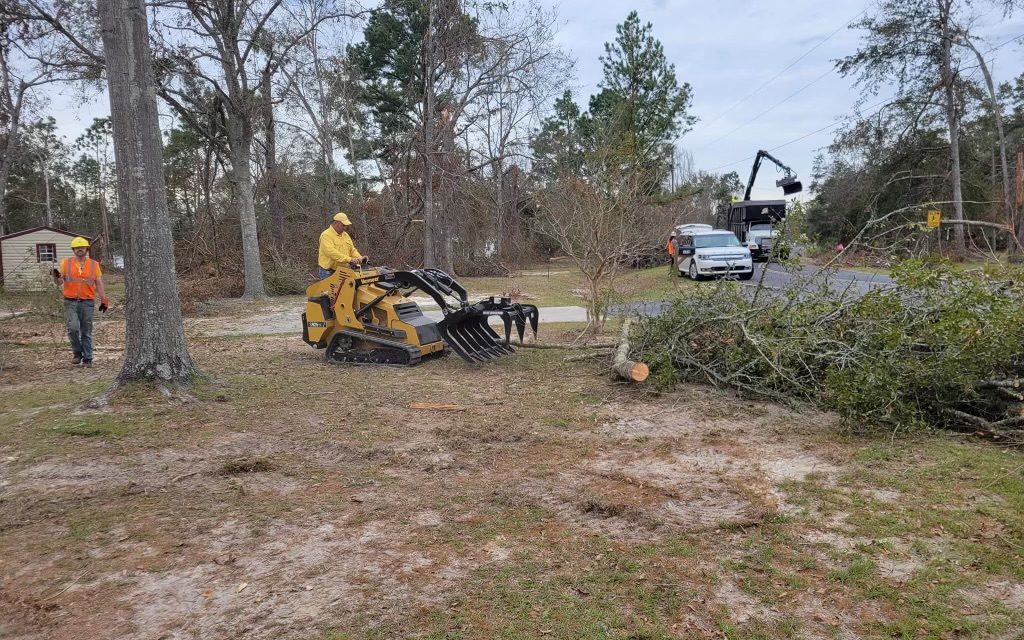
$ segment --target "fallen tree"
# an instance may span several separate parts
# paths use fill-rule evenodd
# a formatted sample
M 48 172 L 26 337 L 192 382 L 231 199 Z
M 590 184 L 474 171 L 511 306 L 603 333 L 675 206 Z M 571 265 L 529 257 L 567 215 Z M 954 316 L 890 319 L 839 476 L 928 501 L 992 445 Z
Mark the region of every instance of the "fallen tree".
M 703 287 L 681 299 L 660 317 L 645 320 L 633 331 L 630 357 L 650 363 L 653 381 L 662 385 L 695 380 L 732 388 L 754 397 L 811 404 L 835 411 L 852 420 L 898 428 L 933 426 L 980 432 L 1004 439 L 1024 440 L 1024 395 L 1020 387 L 1024 362 L 1024 271 L 1010 267 L 971 272 L 946 264 L 908 260 L 893 270 L 894 286 L 858 296 L 837 288 L 800 282 L 787 289 L 751 298 L 738 286 Z
M 630 346 L 629 341 L 630 329 L 634 321 L 632 316 L 623 320 L 620 332 L 620 342 L 615 352 L 612 369 L 616 376 L 623 380 L 636 383 L 644 382 L 649 376 L 649 366 L 641 361 L 636 361 L 629 359 Z

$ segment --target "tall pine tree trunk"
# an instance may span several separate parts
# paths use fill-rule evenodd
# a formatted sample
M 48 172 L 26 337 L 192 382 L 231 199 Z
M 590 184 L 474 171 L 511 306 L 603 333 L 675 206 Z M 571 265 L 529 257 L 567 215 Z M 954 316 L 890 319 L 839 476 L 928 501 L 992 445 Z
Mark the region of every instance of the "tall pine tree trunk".
M 187 382 L 195 373 L 186 345 L 174 261 L 174 249 L 167 201 L 154 81 L 149 47 L 147 18 L 142 0 L 98 0 L 98 10 L 107 72 L 120 205 L 123 209 L 123 240 L 125 257 L 126 307 L 126 331 L 124 363 L 118 378 L 119 384 L 140 378 Z
M 284 232 L 285 228 L 283 208 L 281 202 L 278 165 L 276 161 L 276 131 L 272 99 L 271 71 L 269 65 L 262 70 L 261 83 L 261 108 L 266 138 L 265 145 L 265 169 L 267 185 L 267 204 L 270 216 L 272 240 L 276 249 L 282 250 L 284 243 Z
M 952 37 L 950 32 L 951 10 L 951 0 L 937 0 L 938 4 L 942 31 L 942 49 L 941 72 L 945 95 L 945 107 L 950 143 L 952 197 L 954 206 L 953 219 L 962 222 L 964 218 L 962 193 L 959 139 L 959 118 L 956 106 L 956 95 L 951 61 Z M 954 229 L 954 240 L 957 251 L 962 253 L 966 250 L 964 224 L 955 224 Z
M 436 240 L 436 230 L 437 224 L 434 207 L 434 137 L 435 101 L 433 81 L 434 69 L 434 0 L 427 0 L 428 8 L 428 20 L 424 41 L 423 71 L 424 75 L 423 120 L 423 186 L 424 190 L 423 201 L 423 258 L 424 266 L 430 268 L 439 268 Z
M 229 115 L 227 125 L 228 139 L 232 161 L 232 181 L 235 188 L 240 220 L 244 281 L 243 299 L 262 299 L 267 297 L 265 289 L 261 263 L 255 209 L 251 168 L 250 150 L 253 136 L 251 124 L 241 115 L 236 113 Z

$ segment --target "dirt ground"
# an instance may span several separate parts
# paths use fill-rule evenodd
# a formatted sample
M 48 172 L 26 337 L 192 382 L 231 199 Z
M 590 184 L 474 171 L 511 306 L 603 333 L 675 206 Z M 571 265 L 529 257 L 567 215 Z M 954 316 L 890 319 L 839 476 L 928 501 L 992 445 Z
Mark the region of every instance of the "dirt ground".
M 329 366 L 295 336 L 192 337 L 191 351 L 205 374 L 185 395 L 136 386 L 115 392 L 103 409 L 87 408 L 117 374 L 122 326 L 116 318 L 99 322 L 95 368 L 71 368 L 58 323 L 29 316 L 0 320 L 0 637 L 9 639 L 412 638 L 1020 638 L 1024 623 L 1024 462 L 1019 452 L 943 435 L 856 434 L 829 415 L 744 400 L 704 386 L 659 393 L 615 384 L 600 361 L 564 363 L 562 350 L 524 350 L 490 366 L 472 366 L 448 357 L 407 369 Z M 455 404 L 453 411 L 410 409 L 414 400 Z

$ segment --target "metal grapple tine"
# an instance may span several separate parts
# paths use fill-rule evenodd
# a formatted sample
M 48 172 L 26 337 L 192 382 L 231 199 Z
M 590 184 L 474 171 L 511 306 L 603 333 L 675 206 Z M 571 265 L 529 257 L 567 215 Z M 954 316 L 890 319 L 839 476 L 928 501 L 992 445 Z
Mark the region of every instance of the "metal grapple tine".
M 442 331 L 443 336 L 445 340 L 458 355 L 468 362 L 481 362 L 487 359 L 479 357 L 472 345 L 461 335 L 456 324 L 445 324 Z
M 509 313 L 505 312 L 501 314 L 501 318 L 503 322 L 504 328 L 504 341 L 506 345 L 510 343 L 511 329 L 513 320 Z
M 537 335 L 539 319 L 539 309 L 534 305 L 523 305 L 523 309 L 525 314 L 529 320 L 535 337 Z
M 525 314 L 522 309 L 518 309 L 515 315 L 514 319 L 520 344 L 523 344 L 524 335 L 527 321 Z
M 481 361 L 491 360 L 492 354 L 485 344 L 482 344 L 479 337 L 473 332 L 471 324 L 472 318 L 460 317 L 453 327 L 454 332 L 458 335 L 460 340 L 466 345 L 468 351 Z
M 500 344 L 500 339 L 490 328 L 487 324 L 486 316 L 481 315 L 466 321 L 464 325 L 467 332 L 473 336 L 482 350 L 493 356 L 505 355 L 505 351 Z
M 503 342 L 501 337 L 489 324 L 486 316 L 482 316 L 477 324 L 476 328 L 478 332 L 497 353 L 501 355 L 513 353 L 513 351 L 507 342 Z
M 495 355 L 473 330 L 472 324 L 474 320 L 468 318 L 458 322 L 458 330 L 460 335 L 467 344 L 471 345 L 474 355 L 482 361 L 492 360 Z

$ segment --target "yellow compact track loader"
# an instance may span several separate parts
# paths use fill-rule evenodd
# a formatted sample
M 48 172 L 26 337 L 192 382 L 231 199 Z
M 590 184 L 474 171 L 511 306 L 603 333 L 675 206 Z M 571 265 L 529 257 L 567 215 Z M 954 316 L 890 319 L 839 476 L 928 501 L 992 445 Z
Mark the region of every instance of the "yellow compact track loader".
M 324 349 L 327 361 L 370 364 L 411 365 L 418 363 L 424 355 L 442 354 L 448 347 L 468 362 L 483 362 L 514 352 L 510 343 L 511 329 L 514 324 L 521 342 L 528 323 L 536 336 L 539 315 L 536 306 L 514 303 L 508 298 L 490 297 L 470 305 L 466 290 L 445 272 L 435 269 L 394 271 L 383 268 L 357 269 L 342 267 L 326 278 L 307 287 L 307 307 L 302 316 L 304 342 L 317 349 Z M 416 303 L 407 298 L 417 290 L 421 290 L 436 301 L 444 318 L 436 322 L 425 315 Z M 504 326 L 504 339 L 487 322 L 492 315 L 501 318 Z

